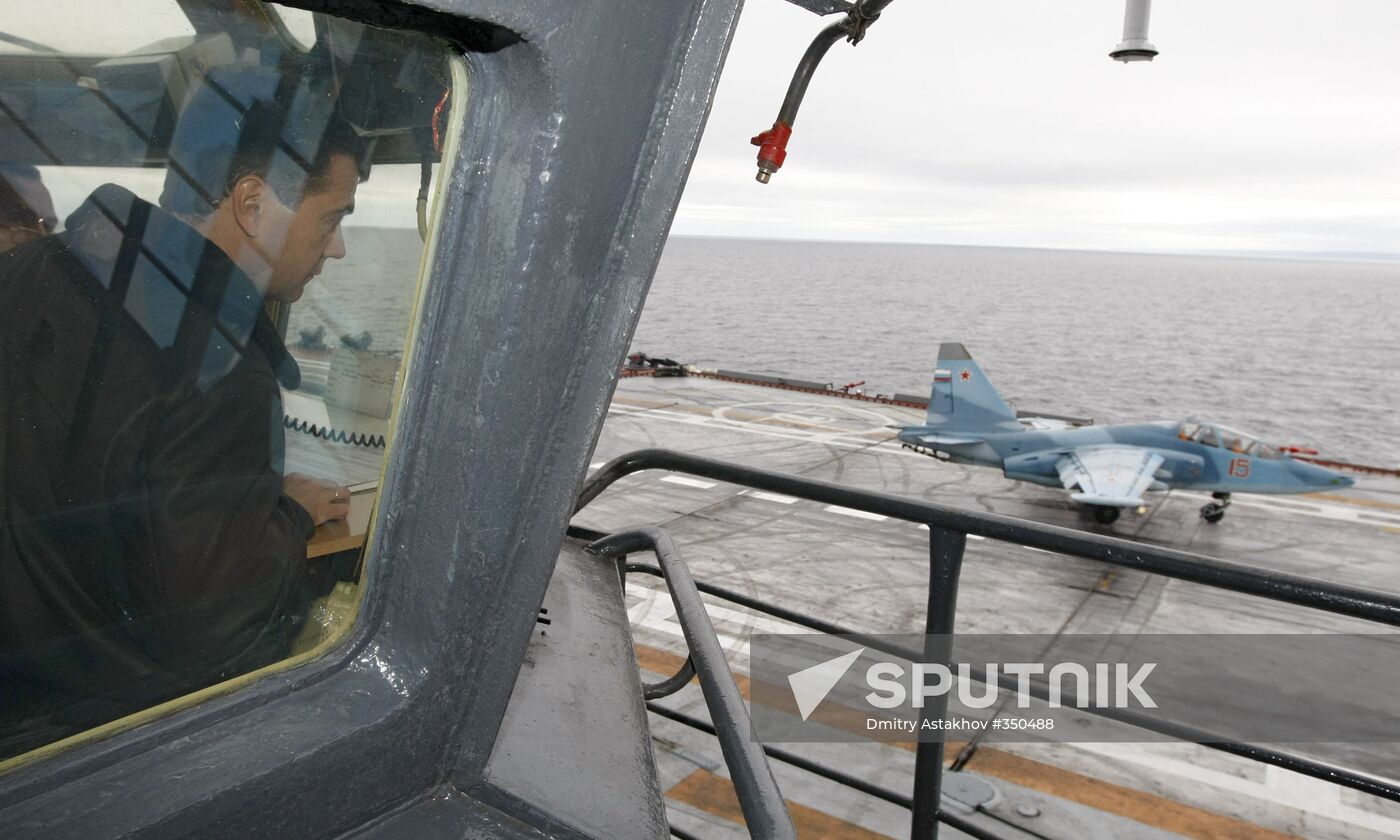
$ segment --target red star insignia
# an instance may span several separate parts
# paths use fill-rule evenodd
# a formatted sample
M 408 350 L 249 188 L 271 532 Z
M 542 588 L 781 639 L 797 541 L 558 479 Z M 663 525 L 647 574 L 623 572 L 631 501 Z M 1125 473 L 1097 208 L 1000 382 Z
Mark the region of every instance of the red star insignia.
M 965 370 L 961 372 L 961 381 L 969 381 L 971 377 L 970 371 Z

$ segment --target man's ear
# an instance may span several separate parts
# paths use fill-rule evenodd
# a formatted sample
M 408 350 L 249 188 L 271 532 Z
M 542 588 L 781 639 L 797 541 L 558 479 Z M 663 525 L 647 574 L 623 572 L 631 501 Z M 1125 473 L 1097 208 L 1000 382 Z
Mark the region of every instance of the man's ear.
M 262 230 L 263 218 L 270 188 L 263 179 L 255 175 L 249 175 L 240 179 L 234 184 L 229 199 L 234 218 L 244 234 L 250 238 L 256 238 Z

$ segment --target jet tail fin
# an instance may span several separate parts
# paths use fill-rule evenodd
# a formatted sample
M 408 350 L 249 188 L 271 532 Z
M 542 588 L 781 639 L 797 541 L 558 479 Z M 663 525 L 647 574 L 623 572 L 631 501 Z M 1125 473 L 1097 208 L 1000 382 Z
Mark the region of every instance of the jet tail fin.
M 940 348 L 927 417 L 927 426 L 950 430 L 991 432 L 996 431 L 1019 431 L 1023 428 L 1016 418 L 1015 413 L 999 394 L 963 345 L 959 343 L 943 343 Z

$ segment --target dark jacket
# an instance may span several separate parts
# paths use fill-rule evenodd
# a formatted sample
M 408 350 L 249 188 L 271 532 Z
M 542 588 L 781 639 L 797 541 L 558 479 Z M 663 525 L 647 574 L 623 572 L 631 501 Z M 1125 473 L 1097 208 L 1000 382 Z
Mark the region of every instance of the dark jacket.
M 283 424 L 279 382 L 295 388 L 299 372 L 265 314 L 257 288 L 220 250 L 183 222 L 114 185 L 102 186 L 68 219 L 66 231 L 0 255 L 0 690 L 0 759 L 279 659 L 304 622 L 311 589 L 305 554 L 314 525 L 306 511 L 282 494 Z

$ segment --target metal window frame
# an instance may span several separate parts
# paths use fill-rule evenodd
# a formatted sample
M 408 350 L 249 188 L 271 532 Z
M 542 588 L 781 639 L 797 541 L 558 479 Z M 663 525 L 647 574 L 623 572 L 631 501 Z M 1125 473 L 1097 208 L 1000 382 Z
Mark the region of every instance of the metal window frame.
M 335 836 L 447 787 L 467 791 L 482 775 L 616 380 L 694 154 L 741 0 L 631 0 L 424 0 L 412 3 L 292 0 L 289 5 L 386 26 L 426 31 L 453 39 L 468 65 L 472 91 L 460 121 L 427 277 L 371 544 L 367 599 L 351 636 L 331 655 L 128 732 L 16 770 L 0 779 L 0 820 L 8 836 Z

